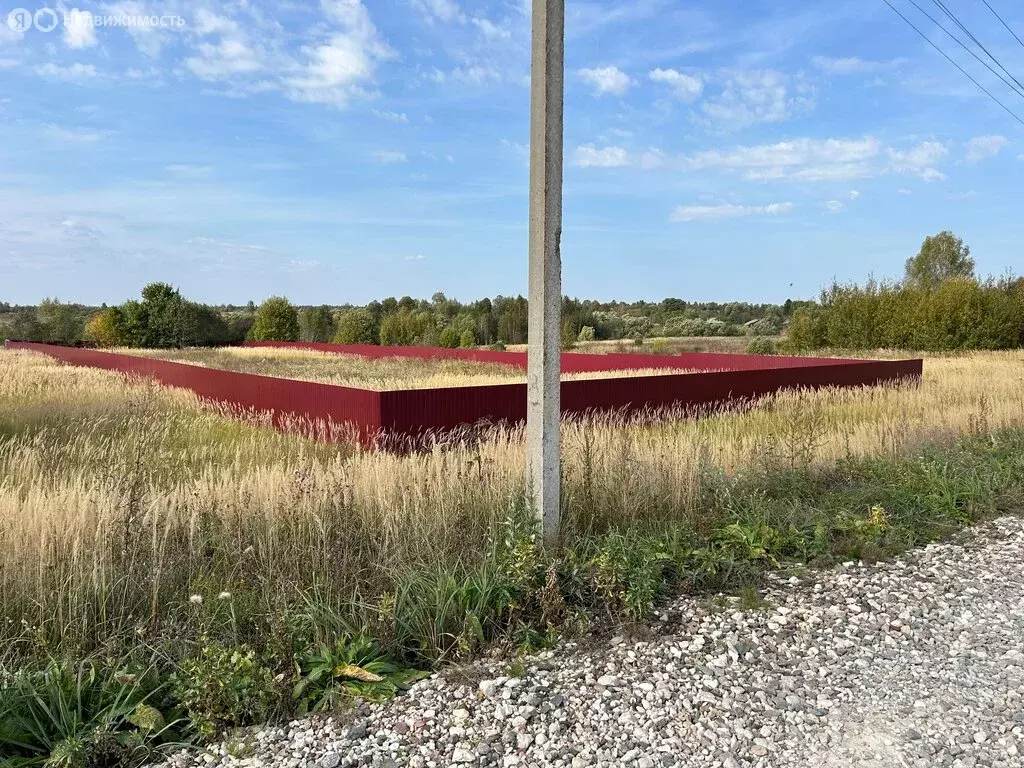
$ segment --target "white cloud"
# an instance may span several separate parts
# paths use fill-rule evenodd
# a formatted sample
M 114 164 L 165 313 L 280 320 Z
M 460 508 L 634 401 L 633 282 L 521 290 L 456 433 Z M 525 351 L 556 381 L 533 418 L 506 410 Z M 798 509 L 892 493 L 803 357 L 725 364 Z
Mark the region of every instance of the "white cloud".
M 872 73 L 891 69 L 902 64 L 905 60 L 899 59 L 885 62 L 881 61 L 864 60 L 858 57 L 847 57 L 837 58 L 821 56 L 816 56 L 811 59 L 815 67 L 826 74 L 838 76 L 865 73 Z
M 877 157 L 882 149 L 881 142 L 872 136 L 861 139 L 800 139 L 767 145 L 740 146 L 727 151 L 710 150 L 683 157 L 683 166 L 690 169 L 721 168 L 743 171 L 748 178 L 757 180 L 786 179 L 813 181 L 861 178 L 872 174 L 868 161 Z
M 68 218 L 61 221 L 60 224 L 63 234 L 73 238 L 82 238 L 90 240 L 98 239 L 103 237 L 103 232 L 79 220 Z
M 795 209 L 795 205 L 789 201 L 784 203 L 775 203 L 763 206 L 750 206 L 727 204 L 712 206 L 701 205 L 679 206 L 674 209 L 670 216 L 670 220 L 676 222 L 705 221 L 712 221 L 752 216 L 776 216 L 790 213 Z
M 213 170 L 212 166 L 185 164 L 171 164 L 164 167 L 165 171 L 170 175 L 183 180 L 205 178 L 209 176 Z
M 855 200 L 859 198 L 861 194 L 858 190 L 852 189 L 847 194 L 848 200 Z
M 360 0 L 324 0 L 324 7 L 328 16 L 341 26 L 341 30 L 333 34 L 324 45 L 303 47 L 307 58 L 302 74 L 287 80 L 287 94 L 295 100 L 344 105 L 353 97 L 364 94 L 363 85 L 373 78 L 377 61 L 391 57 L 392 52 L 381 40 L 367 10 Z
M 405 153 L 400 151 L 386 150 L 378 150 L 373 153 L 373 157 L 376 162 L 383 164 L 390 164 L 403 163 L 407 161 L 407 157 Z
M 71 82 L 80 82 L 96 78 L 99 74 L 94 65 L 90 64 L 75 63 L 67 66 L 62 66 L 51 62 L 36 67 L 35 72 L 41 76 Z
M 621 147 L 611 146 L 598 149 L 592 144 L 577 146 L 574 157 L 574 165 L 578 167 L 598 167 L 607 168 L 628 166 L 631 162 L 627 151 Z
M 159 56 L 164 46 L 176 36 L 186 34 L 188 28 L 134 25 L 122 28 L 128 32 L 139 51 L 149 58 L 155 58 Z M 143 2 L 139 0 L 120 0 L 116 2 L 100 4 L 103 13 L 115 16 L 145 17 L 166 14 L 167 10 L 166 6 Z M 198 28 L 198 21 L 194 19 L 192 26 Z M 204 11 L 200 9 L 197 13 L 197 18 Z
M 841 212 L 845 207 L 845 203 L 837 200 L 821 201 L 819 205 L 828 212 L 833 213 Z
M 476 17 L 471 20 L 473 25 L 477 27 L 485 39 L 490 40 L 506 40 L 511 38 L 511 31 L 495 24 L 486 18 Z
M 239 30 L 239 25 L 235 20 L 224 17 L 210 11 L 204 8 L 199 8 L 196 13 L 194 24 L 195 32 L 202 36 L 222 34 L 237 34 Z
M 256 72 L 263 66 L 258 53 L 241 40 L 226 38 L 217 43 L 201 43 L 198 47 L 199 55 L 190 57 L 185 60 L 186 67 L 199 78 L 213 81 L 230 79 L 236 76 Z
M 43 126 L 43 133 L 49 138 L 55 141 L 63 143 L 93 143 L 102 139 L 102 134 L 94 130 L 76 128 L 72 129 L 63 128 L 53 124 L 47 124 Z
M 977 136 L 965 143 L 966 153 L 966 161 L 972 164 L 977 163 L 985 159 L 998 155 L 1009 143 L 1008 139 L 1000 135 Z
M 890 148 L 886 151 L 890 159 L 889 168 L 896 172 L 916 176 L 928 182 L 942 180 L 946 178 L 935 166 L 948 155 L 948 149 L 943 143 L 932 141 L 925 141 L 910 149 L 903 151 Z
M 7 16 L 5 12 L 0 18 L 0 44 L 11 43 L 17 43 L 23 38 L 24 33 L 12 28 L 7 22 Z
M 423 261 L 426 257 L 422 254 L 416 254 L 414 255 L 410 255 L 404 257 L 406 261 Z
M 217 37 L 221 38 L 214 42 L 204 40 L 197 45 L 198 55 L 185 58 L 185 66 L 200 79 L 212 81 L 222 81 L 257 72 L 263 68 L 263 54 L 255 49 L 248 35 L 237 21 L 201 8 L 196 12 L 194 24 L 196 34 L 204 38 Z
M 924 142 L 903 151 L 887 146 L 874 136 L 852 139 L 798 139 L 771 144 L 733 147 L 729 149 L 711 149 L 687 155 L 671 155 L 655 147 L 635 155 L 619 146 L 599 147 L 592 143 L 577 146 L 573 160 L 575 166 L 582 167 L 631 167 L 649 170 L 665 169 L 686 172 L 709 170 L 735 172 L 752 181 L 844 182 L 896 173 L 916 176 L 929 182 L 946 178 L 937 167 L 948 153 L 946 146 L 938 142 Z M 848 200 L 857 200 L 862 193 L 851 188 L 845 195 Z
M 707 125 L 726 130 L 736 130 L 759 123 L 783 121 L 800 112 L 808 110 L 814 105 L 813 88 L 801 78 L 793 80 L 786 74 L 772 70 L 750 70 L 746 71 L 733 71 L 726 73 L 721 92 L 716 96 L 705 101 L 701 106 Z
M 479 85 L 489 82 L 499 82 L 503 79 L 501 72 L 491 66 L 479 65 L 474 65 L 465 67 L 458 67 L 452 70 L 446 77 L 444 73 L 438 73 L 442 76 L 437 82 L 442 82 L 449 77 L 458 82 Z
M 686 74 L 673 69 L 663 69 L 659 68 L 652 70 L 649 74 L 650 80 L 668 85 L 672 90 L 675 96 L 683 101 L 690 102 L 699 98 L 703 90 L 703 81 L 698 77 Z
M 905 196 L 909 196 L 912 195 L 912 191 L 908 189 L 904 188 L 898 189 L 898 193 Z
M 377 117 L 390 122 L 401 123 L 408 123 L 408 117 L 406 113 L 401 113 L 397 112 L 374 109 L 373 114 Z
M 607 94 L 623 96 L 632 84 L 630 77 L 613 65 L 605 67 L 580 69 L 577 73 L 580 78 L 594 88 L 595 95 L 601 96 Z
M 446 22 L 457 22 L 464 23 L 466 19 L 459 6 L 455 0 L 414 0 L 414 4 L 424 13 L 429 17 L 438 20 Z
M 80 49 L 95 46 L 98 42 L 92 22 L 92 16 L 91 12 L 75 9 L 64 11 L 63 17 L 64 24 L 63 37 L 65 44 L 71 49 Z
M 663 167 L 670 161 L 665 152 L 656 148 L 651 148 L 642 154 L 639 161 L 639 166 L 645 170 L 655 170 Z

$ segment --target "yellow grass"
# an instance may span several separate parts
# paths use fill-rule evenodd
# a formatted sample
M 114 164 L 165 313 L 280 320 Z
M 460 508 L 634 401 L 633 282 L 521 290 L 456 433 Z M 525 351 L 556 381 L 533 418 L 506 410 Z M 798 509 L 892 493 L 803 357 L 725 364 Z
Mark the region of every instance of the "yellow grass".
M 630 339 L 601 340 L 577 342 L 572 350 L 577 353 L 600 354 L 617 353 L 648 354 L 656 351 L 662 354 L 673 354 L 683 352 L 698 352 L 736 354 L 744 354 L 753 337 L 747 336 L 726 337 L 699 336 L 686 337 L 649 337 L 640 346 Z M 528 345 L 508 345 L 508 351 L 526 351 Z
M 71 628 L 94 639 L 125 625 L 144 631 L 170 604 L 185 601 L 191 590 L 254 589 L 269 607 L 295 598 L 299 590 L 315 588 L 328 595 L 375 594 L 400 570 L 479 557 L 493 523 L 502 519 L 525 483 L 522 430 L 497 428 L 480 439 L 411 455 L 364 452 L 289 436 L 212 413 L 186 393 L 133 384 L 110 372 L 63 366 L 40 354 L 0 350 L 0 618 L 20 617 L 54 637 Z M 713 467 L 729 473 L 762 462 L 829 464 L 845 456 L 877 456 L 914 450 L 921 443 L 1024 424 L 1024 353 L 1005 352 L 927 359 L 922 386 L 779 394 L 748 410 L 696 419 L 628 420 L 613 416 L 564 424 L 565 520 L 570 532 L 600 527 L 610 522 L 676 519 L 701 527 L 696 505 L 703 475 Z M 0 630 L 0 639 L 24 631 L 11 623 Z
M 524 372 L 510 366 L 449 359 L 384 358 L 370 359 L 354 355 L 329 353 L 306 349 L 255 347 L 229 347 L 225 348 L 193 348 L 177 350 L 112 349 L 116 352 L 245 373 L 381 391 L 522 383 L 526 381 Z M 682 374 L 694 372 L 689 370 L 643 369 L 569 373 L 562 375 L 563 380 Z

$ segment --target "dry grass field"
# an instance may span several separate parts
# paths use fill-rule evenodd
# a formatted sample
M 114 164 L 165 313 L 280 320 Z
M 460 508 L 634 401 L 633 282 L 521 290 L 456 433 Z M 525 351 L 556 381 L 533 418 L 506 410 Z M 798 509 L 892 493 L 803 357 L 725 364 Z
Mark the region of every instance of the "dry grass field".
M 645 354 L 649 353 L 674 354 L 686 352 L 701 352 L 739 354 L 745 353 L 751 340 L 749 336 L 726 337 L 693 336 L 689 337 L 654 337 L 646 339 L 639 346 L 629 339 L 599 340 L 576 343 L 572 351 L 593 354 L 624 353 Z M 508 351 L 526 351 L 527 345 L 508 345 Z
M 563 526 L 558 547 L 540 547 L 523 496 L 525 478 L 522 428 L 502 428 L 447 437 L 419 451 L 397 455 L 275 431 L 265 417 L 236 418 L 200 403 L 194 396 L 96 369 L 68 367 L 42 354 L 0 349 L 0 764 L 8 754 L 56 765 L 142 764 L 161 741 L 210 738 L 241 727 L 349 705 L 353 696 L 387 696 L 423 670 L 499 646 L 512 654 L 547 646 L 560 634 L 635 626 L 649 617 L 659 599 L 677 589 L 739 592 L 755 606 L 764 570 L 891 556 L 1024 502 L 1024 351 L 928 358 L 921 385 L 779 394 L 742 409 L 693 417 L 671 412 L 565 421 Z M 165 734 L 137 724 L 155 712 L 174 727 Z M 108 762 L 115 745 L 125 762 Z
M 120 631 L 148 632 L 196 592 L 249 591 L 270 610 L 311 589 L 327 600 L 374 599 L 392 589 L 396 574 L 454 563 L 471 563 L 483 554 L 490 534 L 515 504 L 525 479 L 521 430 L 497 429 L 480 441 L 401 456 L 312 442 L 220 416 L 185 393 L 129 383 L 111 372 L 62 366 L 44 355 L 0 350 L 0 615 L 0 640 L 7 653 L 26 632 L 93 645 Z M 614 417 L 564 424 L 566 535 L 622 524 L 672 520 L 700 529 L 706 525 L 697 504 L 708 470 L 729 474 L 772 461 L 780 466 L 829 465 L 848 457 L 905 454 L 923 444 L 1024 424 L 1024 353 L 1011 352 L 928 359 L 922 386 L 780 394 L 748 410 L 693 419 L 625 420 Z
M 367 359 L 359 356 L 320 352 L 315 350 L 259 347 L 227 347 L 166 350 L 115 349 L 115 352 L 246 373 L 382 391 L 521 383 L 527 381 L 524 372 L 507 366 L 458 360 L 401 358 Z M 637 369 L 633 370 L 563 374 L 563 380 L 632 376 L 684 374 L 686 370 Z

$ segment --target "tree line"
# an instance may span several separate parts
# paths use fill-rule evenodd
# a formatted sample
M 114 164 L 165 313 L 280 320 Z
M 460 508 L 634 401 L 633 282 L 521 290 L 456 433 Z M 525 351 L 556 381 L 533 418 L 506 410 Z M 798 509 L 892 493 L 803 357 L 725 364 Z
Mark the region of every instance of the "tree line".
M 225 345 L 250 340 L 296 341 L 453 347 L 500 346 L 527 342 L 528 302 L 523 296 L 499 296 L 463 304 L 437 292 L 428 300 L 390 297 L 361 306 L 296 307 L 285 297 L 270 297 L 258 306 L 253 301 L 242 307 L 213 307 L 186 300 L 177 289 L 166 283 L 152 283 L 143 288 L 140 299 L 127 301 L 119 306 L 92 308 L 47 299 L 37 307 L 19 307 L 6 314 L 0 310 L 0 334 L 11 339 L 133 347 L 164 348 Z M 581 340 L 622 339 L 640 340 L 656 336 L 729 336 L 779 334 L 789 317 L 802 303 L 789 300 L 783 305 L 744 303 L 687 302 L 673 297 L 659 302 L 602 302 L 567 298 L 563 300 L 563 343 L 568 347 Z
M 823 291 L 819 304 L 802 308 L 795 313 L 787 335 L 789 345 L 797 350 L 828 348 L 851 349 L 874 349 L 883 348 L 937 351 L 1016 348 L 1024 345 L 1024 280 L 1008 276 L 1000 278 L 978 278 L 975 274 L 975 262 L 963 240 L 948 230 L 925 239 L 917 255 L 906 260 L 903 281 L 868 281 L 864 286 L 835 284 Z

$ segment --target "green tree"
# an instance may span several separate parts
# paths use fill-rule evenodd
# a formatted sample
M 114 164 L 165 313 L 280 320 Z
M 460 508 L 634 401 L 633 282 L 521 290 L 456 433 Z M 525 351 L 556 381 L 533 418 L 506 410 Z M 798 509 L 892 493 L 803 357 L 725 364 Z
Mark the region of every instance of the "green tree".
M 183 347 L 177 314 L 182 298 L 179 292 L 169 284 L 160 282 L 147 284 L 142 290 L 142 306 L 145 316 L 143 325 L 141 346 L 149 348 Z
M 789 346 L 796 351 L 806 351 L 823 348 L 828 342 L 824 312 L 813 307 L 805 307 L 795 311 L 792 321 L 787 330 L 787 341 Z
M 283 297 L 270 297 L 261 304 L 257 310 L 255 320 L 249 334 L 249 339 L 253 341 L 295 341 L 299 340 L 300 330 L 298 312 L 288 299 Z
M 452 326 L 448 326 L 439 332 L 438 341 L 439 346 L 453 349 L 459 347 L 460 337 L 459 332 Z
M 434 315 L 430 312 L 415 312 L 404 310 L 392 315 L 386 316 L 382 321 L 380 329 L 380 344 L 387 346 L 435 345 L 438 340 Z
M 81 339 L 84 325 L 78 311 L 73 305 L 63 303 L 55 299 L 45 299 L 38 307 L 36 315 L 44 336 L 47 340 L 62 344 L 70 344 Z
M 39 321 L 35 309 L 22 308 L 14 311 L 12 319 L 4 333 L 5 338 L 21 341 L 39 342 L 45 340 L 44 335 L 45 330 Z
M 926 237 L 917 255 L 907 260 L 905 266 L 905 277 L 909 285 L 925 289 L 933 289 L 948 279 L 959 277 L 971 279 L 974 275 L 975 260 L 970 257 L 970 248 L 950 231 L 944 231 L 934 236 Z
M 374 317 L 370 311 L 363 309 L 354 309 L 343 312 L 338 320 L 336 333 L 333 340 L 336 344 L 379 344 L 380 330 Z
M 299 312 L 300 334 L 300 340 L 314 342 L 329 342 L 335 334 L 335 326 L 333 314 L 327 305 L 313 308 L 304 308 Z
M 561 348 L 564 350 L 570 350 L 574 348 L 577 340 L 578 334 L 571 321 L 565 320 L 562 325 L 561 336 Z
M 497 332 L 498 338 L 508 343 L 515 344 L 525 343 L 527 339 L 528 325 L 528 304 L 526 299 L 520 296 L 513 298 L 498 297 L 495 302 L 495 309 L 498 314 L 498 325 Z
M 85 338 L 101 347 L 116 347 L 124 344 L 121 328 L 120 313 L 117 308 L 107 308 L 92 316 L 86 324 L 85 333 Z
M 468 328 L 467 330 L 463 331 L 459 339 L 459 348 L 471 348 L 476 346 L 476 340 L 474 332 Z

